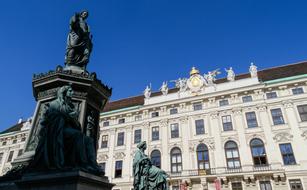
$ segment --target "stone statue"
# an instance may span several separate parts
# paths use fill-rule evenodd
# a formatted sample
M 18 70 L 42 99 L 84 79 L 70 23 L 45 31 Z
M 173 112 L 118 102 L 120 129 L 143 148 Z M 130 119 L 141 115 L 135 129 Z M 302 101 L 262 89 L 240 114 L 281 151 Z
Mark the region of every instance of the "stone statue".
M 163 95 L 167 95 L 168 93 L 168 87 L 167 82 L 163 82 L 162 87 L 161 85 L 160 91 L 161 91 Z
M 65 59 L 65 63 L 66 67 L 73 66 L 75 66 L 84 70 L 86 69 L 92 49 L 93 44 L 92 43 L 92 36 L 90 33 L 89 27 L 86 22 L 86 20 L 88 16 L 88 12 L 87 11 L 83 11 L 79 13 L 76 13 L 71 17 L 70 22 L 70 31 L 67 38 L 67 43 Z
M 175 85 L 178 89 L 179 87 L 179 92 L 185 92 L 187 89 L 187 79 L 185 78 L 180 78 L 176 80 L 172 80 L 171 82 L 175 82 Z
M 135 154 L 133 161 L 133 169 L 134 183 L 133 181 L 134 190 L 166 190 L 167 188 L 167 180 L 166 182 L 167 175 L 164 171 L 153 165 L 152 164 L 151 160 L 149 158 L 144 152 L 146 150 L 147 146 L 145 141 L 138 143 L 137 148 L 138 148 Z
M 249 69 L 250 74 L 252 78 L 257 77 L 257 66 L 252 63 L 254 62 L 252 62 Z
M 143 93 L 144 93 L 145 98 L 148 99 L 150 98 L 151 92 L 151 84 L 150 87 L 147 85 Z
M 92 110 L 89 115 L 87 117 L 87 121 L 86 132 L 86 136 L 91 137 L 93 137 L 93 129 L 95 128 L 95 124 L 94 113 Z
M 225 70 L 227 73 L 227 80 L 230 81 L 234 81 L 235 79 L 235 74 L 231 66 L 228 71 L 226 68 Z
M 214 83 L 216 80 L 216 76 L 221 73 L 218 71 L 220 69 L 217 69 L 213 71 L 209 71 L 208 74 L 204 74 L 204 78 L 205 78 L 208 85 L 210 86 L 214 85 Z
M 57 93 L 57 98 L 48 104 L 48 109 L 43 113 L 43 117 L 40 123 L 39 141 L 36 150 L 34 158 L 30 165 L 30 170 L 39 171 L 61 170 L 78 169 L 97 175 L 104 175 L 104 173 L 98 165 L 96 161 L 96 153 L 93 139 L 82 133 L 81 126 L 78 120 L 79 111 L 76 111 L 72 101 L 73 92 L 72 87 L 67 85 L 60 88 Z

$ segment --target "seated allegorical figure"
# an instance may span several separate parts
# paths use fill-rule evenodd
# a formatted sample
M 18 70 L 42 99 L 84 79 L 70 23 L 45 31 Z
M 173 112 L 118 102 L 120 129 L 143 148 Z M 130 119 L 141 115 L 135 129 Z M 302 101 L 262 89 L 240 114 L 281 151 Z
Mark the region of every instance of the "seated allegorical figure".
M 80 170 L 98 175 L 104 175 L 104 173 L 97 163 L 96 160 L 96 153 L 93 139 L 82 133 L 81 126 L 78 120 L 78 112 L 73 104 L 72 99 L 73 91 L 71 86 L 67 85 L 60 88 L 57 93 L 57 99 L 56 99 L 49 103 L 43 115 L 40 125 L 39 141 L 38 144 L 33 161 L 30 164 L 30 169 L 38 171 L 61 170 L 80 169 Z
M 142 141 L 144 142 L 140 142 L 137 146 L 138 149 L 135 154 L 133 161 L 133 170 L 134 180 L 133 184 L 134 186 L 134 190 L 166 190 L 167 188 L 167 175 L 164 171 L 157 167 L 153 165 L 152 164 L 151 160 L 149 158 L 144 152 L 147 148 L 146 141 Z

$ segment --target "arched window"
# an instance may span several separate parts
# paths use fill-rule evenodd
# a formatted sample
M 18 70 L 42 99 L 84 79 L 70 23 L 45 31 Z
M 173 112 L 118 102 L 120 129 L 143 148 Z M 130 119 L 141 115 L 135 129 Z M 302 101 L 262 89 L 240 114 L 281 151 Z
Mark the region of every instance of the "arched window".
M 197 147 L 197 155 L 198 165 L 198 169 L 208 169 L 210 168 L 209 159 L 209 154 L 207 146 L 204 144 L 199 144 Z
M 182 168 L 182 161 L 181 150 L 178 148 L 176 147 L 171 150 L 171 172 L 175 173 L 177 172 L 181 172 Z
M 153 150 L 151 153 L 151 158 L 152 164 L 159 168 L 161 168 L 161 154 L 159 150 Z
M 262 141 L 262 140 L 255 138 L 250 141 L 250 146 L 253 159 L 253 162 L 255 166 L 264 165 L 268 164 L 267 163 L 266 153 L 265 149 L 264 144 Z
M 233 141 L 228 141 L 225 145 L 225 150 L 227 166 L 229 168 L 240 168 L 241 166 L 240 162 L 240 158 L 238 149 L 237 144 Z

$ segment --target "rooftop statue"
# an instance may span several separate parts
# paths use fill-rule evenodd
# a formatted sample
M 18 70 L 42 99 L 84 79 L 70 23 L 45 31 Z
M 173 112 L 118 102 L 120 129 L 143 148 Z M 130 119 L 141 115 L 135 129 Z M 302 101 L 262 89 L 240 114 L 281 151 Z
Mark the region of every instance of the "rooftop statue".
M 252 62 L 249 69 L 250 74 L 252 78 L 257 77 L 257 66 L 253 64 L 255 63 Z
M 167 95 L 168 93 L 168 86 L 167 82 L 163 82 L 161 88 L 160 86 L 160 91 L 161 91 L 163 95 Z
M 86 69 L 92 49 L 93 44 L 92 43 L 92 35 L 90 34 L 90 30 L 88 24 L 87 26 L 86 20 L 88 16 L 88 12 L 87 11 L 83 11 L 79 13 L 76 13 L 71 17 L 70 22 L 70 31 L 67 38 L 67 42 L 65 60 L 65 64 L 67 67 L 72 66 L 76 66 L 84 70 Z
M 34 159 L 30 165 L 30 169 L 41 171 L 57 170 L 76 169 L 80 169 L 84 171 L 98 175 L 103 175 L 104 173 L 98 165 L 96 161 L 96 156 L 94 142 L 92 138 L 85 135 L 81 130 L 81 126 L 78 120 L 78 112 L 73 104 L 72 99 L 73 92 L 72 87 L 67 85 L 60 88 L 57 93 L 57 99 L 56 99 L 49 103 L 43 115 L 40 125 L 40 129 L 39 140 Z
M 235 74 L 231 66 L 229 69 L 225 69 L 225 70 L 227 73 L 227 80 L 230 81 L 234 81 L 235 79 Z
M 145 99 L 149 99 L 151 95 L 151 85 L 150 83 L 150 87 L 147 85 L 143 93 L 145 97 Z
M 208 74 L 204 74 L 204 78 L 206 79 L 208 85 L 210 86 L 214 85 L 215 80 L 216 82 L 216 77 L 219 73 L 220 75 L 219 69 L 217 69 L 213 71 L 209 71 Z
M 133 181 L 134 190 L 166 190 L 167 188 L 167 180 L 166 182 L 167 175 L 164 171 L 157 167 L 153 165 L 152 164 L 151 160 L 149 158 L 144 152 L 147 148 L 146 141 L 145 141 L 138 143 L 137 148 L 138 148 L 135 154 L 133 161 L 133 167 L 134 183 Z

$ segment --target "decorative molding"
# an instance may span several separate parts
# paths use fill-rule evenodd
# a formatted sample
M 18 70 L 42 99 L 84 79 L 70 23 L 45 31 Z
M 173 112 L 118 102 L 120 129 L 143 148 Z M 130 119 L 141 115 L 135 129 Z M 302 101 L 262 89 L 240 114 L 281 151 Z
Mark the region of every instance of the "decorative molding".
M 210 114 L 210 116 L 213 120 L 214 119 L 218 118 L 219 114 L 218 112 L 214 112 Z
M 286 108 L 292 108 L 293 106 L 293 102 L 290 100 L 286 101 L 283 101 L 282 103 L 285 109 Z
M 304 131 L 303 130 L 301 135 L 306 141 L 307 139 L 307 130 Z
M 188 122 L 189 118 L 188 116 L 183 116 L 179 118 L 181 124 L 186 124 Z
M 293 137 L 293 135 L 292 135 L 288 132 L 280 132 L 276 134 L 275 135 L 273 138 L 275 141 L 276 142 L 287 142 L 292 141 Z
M 209 150 L 215 150 L 215 143 L 213 138 L 202 138 L 204 139 L 194 140 L 189 143 L 189 151 L 191 152 L 195 152 L 197 150 L 197 146 L 202 143 L 206 145 L 207 146 Z
M 159 125 L 162 127 L 166 127 L 168 124 L 168 119 L 163 119 L 159 121 Z
M 116 159 L 123 159 L 125 157 L 125 153 L 123 152 L 118 152 L 114 153 L 114 154 L 113 158 Z
M 100 154 L 97 156 L 97 160 L 98 162 L 107 161 L 109 157 L 107 154 Z
M 261 104 L 263 105 L 260 105 L 257 107 L 259 112 L 265 112 L 267 109 L 267 105 L 265 104 Z
M 247 136 L 246 141 L 247 141 L 247 145 L 250 146 L 250 144 L 251 140 L 257 138 L 262 140 L 265 145 L 266 142 L 265 137 L 263 133 L 260 133 L 258 132 Z
M 235 115 L 241 115 L 242 113 L 242 108 L 236 108 L 232 109 L 232 111 L 234 114 Z
M 231 140 L 232 141 L 236 142 L 239 148 L 239 146 L 240 146 L 238 137 L 233 135 L 232 136 L 222 137 L 222 143 L 223 141 L 222 145 L 224 146 L 226 142 Z

